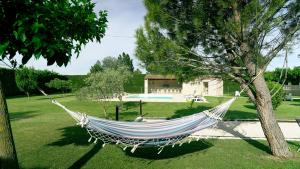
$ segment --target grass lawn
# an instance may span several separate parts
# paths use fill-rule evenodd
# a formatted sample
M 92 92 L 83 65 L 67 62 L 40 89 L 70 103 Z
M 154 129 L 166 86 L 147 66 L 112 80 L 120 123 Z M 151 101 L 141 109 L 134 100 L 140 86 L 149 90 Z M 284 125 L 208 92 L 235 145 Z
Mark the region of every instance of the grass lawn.
M 235 140 L 217 140 L 213 139 L 185 144 L 181 147 L 169 148 L 165 149 L 160 155 L 157 155 L 157 149 L 153 148 L 143 149 L 138 149 L 134 154 L 130 153 L 130 148 L 125 151 L 118 147 L 113 145 L 108 145 L 103 148 L 100 143 L 96 144 L 91 144 L 87 142 L 89 138 L 85 131 L 79 127 L 74 125 L 74 121 L 63 111 L 49 102 L 49 100 L 41 96 L 34 96 L 29 100 L 25 97 L 13 98 L 7 99 L 8 103 L 14 136 L 20 164 L 24 168 L 99 168 L 103 169 L 124 168 L 195 168 L 199 169 L 204 168 L 220 169 L 229 168 L 280 168 L 284 169 L 300 167 L 300 153 L 296 153 L 296 149 L 300 146 L 298 142 L 289 142 L 290 148 L 295 152 L 296 156 L 294 159 L 286 160 L 277 159 L 270 155 L 270 151 L 265 141 Z M 195 104 L 193 108 L 188 108 L 188 104 L 184 103 L 143 103 L 143 110 L 146 116 L 175 118 L 194 113 L 201 110 L 209 108 L 222 102 L 229 98 L 220 98 L 208 97 L 209 103 L 199 104 Z M 64 104 L 72 109 L 92 115 L 97 116 L 103 116 L 99 103 L 87 101 L 78 101 L 72 96 L 63 97 L 56 95 L 57 99 Z M 226 119 L 247 119 L 256 118 L 255 108 L 244 98 L 239 98 L 234 104 L 226 116 Z M 277 109 L 276 116 L 280 119 L 293 119 L 300 116 L 300 102 L 286 102 Z M 121 113 L 120 119 L 125 120 L 133 120 L 138 114 L 139 108 L 137 103 L 126 103 L 124 107 L 125 111 Z M 113 119 L 113 113 L 109 116 Z M 113 112 L 113 106 L 110 111 Z

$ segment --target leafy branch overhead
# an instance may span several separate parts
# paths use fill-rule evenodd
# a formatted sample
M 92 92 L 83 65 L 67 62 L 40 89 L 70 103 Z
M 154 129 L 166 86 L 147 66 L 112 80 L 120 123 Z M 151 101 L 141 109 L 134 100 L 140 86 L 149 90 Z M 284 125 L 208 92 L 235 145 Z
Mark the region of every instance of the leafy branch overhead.
M 14 62 L 14 57 L 18 52 L 22 57 L 22 64 L 26 64 L 33 55 L 37 59 L 44 57 L 47 61 L 48 65 L 51 65 L 55 63 L 60 66 L 68 64 L 73 53 L 77 54 L 78 56 L 82 46 L 93 40 L 100 42 L 104 35 L 107 24 L 107 11 L 100 11 L 97 16 L 93 10 L 95 4 L 89 0 L 83 1 L 76 0 L 72 1 L 65 0 L 52 2 L 53 1 L 31 1 L 27 0 L 23 1 L 13 1 L 1 1 L 0 4 L 0 36 L 0 60 L 8 59 L 12 62 Z

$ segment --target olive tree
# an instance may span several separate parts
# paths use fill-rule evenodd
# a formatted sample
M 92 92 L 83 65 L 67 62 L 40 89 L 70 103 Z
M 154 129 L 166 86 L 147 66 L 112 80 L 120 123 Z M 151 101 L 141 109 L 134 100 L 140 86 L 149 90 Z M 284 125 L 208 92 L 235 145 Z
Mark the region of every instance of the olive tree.
M 124 87 L 125 83 L 127 83 L 131 75 L 127 68 L 123 67 L 121 67 L 117 69 L 106 69 L 100 72 L 92 73 L 86 78 L 86 86 L 82 88 L 79 92 L 78 96 L 82 98 L 94 99 L 95 100 L 100 101 L 101 104 L 104 111 L 104 115 L 107 119 L 108 115 L 108 109 L 111 104 L 112 99 L 117 98 L 122 104 L 122 98 L 124 94 Z

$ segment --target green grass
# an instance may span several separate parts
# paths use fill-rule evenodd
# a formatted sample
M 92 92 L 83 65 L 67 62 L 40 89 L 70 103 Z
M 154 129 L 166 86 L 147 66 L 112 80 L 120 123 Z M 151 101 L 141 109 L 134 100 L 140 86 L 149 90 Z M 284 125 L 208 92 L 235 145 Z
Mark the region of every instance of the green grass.
M 35 96 L 29 100 L 25 97 L 19 97 L 8 99 L 8 103 L 14 136 L 19 160 L 22 168 L 99 168 L 103 169 L 107 168 L 111 169 L 118 168 L 182 168 L 195 168 L 199 169 L 204 168 L 219 169 L 228 168 L 247 168 L 251 169 L 262 168 L 280 168 L 284 169 L 293 168 L 299 168 L 300 164 L 300 155 L 295 151 L 300 145 L 296 142 L 290 142 L 290 147 L 297 156 L 293 159 L 287 160 L 277 159 L 270 155 L 270 151 L 265 141 L 245 140 L 219 140 L 211 139 L 189 144 L 185 144 L 181 147 L 167 148 L 159 155 L 157 155 L 157 149 L 153 148 L 143 149 L 138 149 L 134 154 L 130 153 L 130 149 L 124 151 L 119 147 L 112 145 L 108 145 L 102 148 L 100 144 L 91 144 L 86 141 L 90 138 L 82 128 L 74 125 L 74 121 L 63 111 L 51 103 L 45 97 Z M 210 103 L 200 104 L 195 104 L 193 109 L 189 109 L 187 103 L 143 103 L 143 110 L 146 116 L 175 118 L 194 113 L 200 110 L 208 108 L 218 104 L 229 98 L 218 98 L 208 97 Z M 101 117 L 103 116 L 99 103 L 87 101 L 78 101 L 72 96 L 61 98 L 60 95 L 56 95 L 58 100 L 72 109 L 78 111 Z M 255 110 L 250 105 L 245 98 L 240 98 L 232 107 L 226 117 L 227 119 L 238 118 L 256 118 Z M 293 118 L 299 115 L 299 108 L 300 102 L 286 102 L 278 110 L 276 114 L 278 118 Z M 125 103 L 124 110 L 120 116 L 120 120 L 131 120 L 135 118 L 139 111 L 138 103 Z M 113 113 L 109 116 L 113 119 Z M 295 112 L 285 111 L 288 109 Z M 113 106 L 110 111 L 113 112 Z

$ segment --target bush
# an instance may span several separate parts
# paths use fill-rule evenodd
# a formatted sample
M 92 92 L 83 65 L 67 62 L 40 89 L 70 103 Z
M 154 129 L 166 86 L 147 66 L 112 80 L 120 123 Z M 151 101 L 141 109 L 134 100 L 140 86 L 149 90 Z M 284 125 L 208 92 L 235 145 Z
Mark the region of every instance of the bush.
M 282 102 L 284 98 L 284 91 L 281 84 L 280 84 L 276 82 L 274 82 L 268 81 L 267 84 L 270 91 L 271 96 L 273 96 L 272 98 L 272 102 L 273 108 L 275 111 Z
M 72 82 L 69 80 L 62 80 L 55 78 L 56 79 L 52 80 L 48 83 L 46 83 L 46 86 L 50 87 L 48 88 L 53 88 L 59 90 L 61 90 L 63 94 L 64 93 L 65 93 L 71 90 L 72 86 Z
M 85 80 L 87 77 L 87 75 L 66 75 L 67 79 L 71 81 L 72 85 L 72 91 L 75 92 L 79 90 L 80 89 L 85 86 Z

